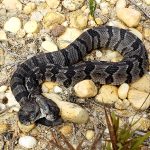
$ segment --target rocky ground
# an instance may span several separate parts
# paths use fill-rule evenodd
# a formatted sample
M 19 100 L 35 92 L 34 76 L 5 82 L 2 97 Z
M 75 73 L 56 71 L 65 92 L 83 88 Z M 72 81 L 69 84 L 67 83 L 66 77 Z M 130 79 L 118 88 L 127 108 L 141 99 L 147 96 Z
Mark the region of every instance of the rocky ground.
M 149 110 L 150 104 L 150 72 L 134 83 L 130 84 L 131 85 L 125 83 L 119 86 L 103 85 L 95 85 L 91 80 L 85 80 L 76 84 L 75 86 L 67 89 L 57 83 L 44 82 L 42 86 L 43 94 L 47 97 L 53 99 L 57 104 L 61 111 L 61 115 L 65 122 L 61 125 L 52 128 L 33 124 L 29 126 L 25 126 L 18 122 L 17 113 L 20 107 L 13 96 L 9 86 L 9 82 L 12 74 L 20 63 L 38 53 L 43 52 L 52 52 L 64 48 L 80 35 L 83 31 L 89 28 L 105 24 L 118 27 L 123 28 L 128 30 L 140 38 L 143 42 L 148 52 L 150 61 L 150 0 L 96 0 L 95 19 L 90 15 L 89 4 L 87 0 L 4 0 L 0 0 L 0 85 L 0 149 L 5 149 L 22 150 L 26 148 L 30 148 L 38 150 L 49 150 L 60 149 L 60 142 L 66 149 L 66 144 L 62 141 L 63 137 L 58 133 L 62 133 L 75 149 L 82 140 L 82 150 L 89 150 L 95 140 L 100 133 L 103 137 L 95 145 L 100 146 L 109 137 L 103 105 L 104 104 L 119 116 L 120 120 L 120 127 L 126 124 L 137 122 L 137 123 L 133 125 L 132 130 L 138 130 L 146 132 L 150 131 L 150 114 Z M 91 60 L 95 59 L 116 62 L 121 60 L 122 56 L 117 52 L 110 50 L 94 50 L 92 54 L 88 55 L 84 60 Z M 77 104 L 69 103 L 75 100 Z M 148 145 L 145 145 L 145 149 L 148 149 Z

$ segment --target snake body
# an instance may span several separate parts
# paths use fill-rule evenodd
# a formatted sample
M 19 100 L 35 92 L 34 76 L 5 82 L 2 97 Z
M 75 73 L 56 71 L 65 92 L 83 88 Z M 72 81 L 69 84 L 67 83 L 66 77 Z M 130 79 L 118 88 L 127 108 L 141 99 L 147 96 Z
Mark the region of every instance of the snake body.
M 78 82 L 85 79 L 92 79 L 95 83 L 118 85 L 124 83 L 124 82 L 129 83 L 133 82 L 144 75 L 144 74 L 148 69 L 148 55 L 146 50 L 141 40 L 133 34 L 126 30 L 115 27 L 107 26 L 102 26 L 89 29 L 81 34 L 77 39 L 64 49 L 54 52 L 49 53 L 39 54 L 27 60 L 19 66 L 12 76 L 10 84 L 11 85 L 11 89 L 16 99 L 20 104 L 21 108 L 18 114 L 19 118 L 22 123 L 26 124 L 39 120 L 40 123 L 51 125 L 55 125 L 60 123 L 59 109 L 56 104 L 52 101 L 47 99 L 41 95 L 41 90 L 40 86 L 43 81 L 54 81 L 62 83 L 66 87 L 73 85 Z M 92 61 L 86 61 L 82 62 L 83 58 L 94 49 L 99 49 L 101 48 L 107 48 L 119 51 L 124 58 L 119 62 Z M 40 120 L 41 110 L 45 113 L 45 118 Z

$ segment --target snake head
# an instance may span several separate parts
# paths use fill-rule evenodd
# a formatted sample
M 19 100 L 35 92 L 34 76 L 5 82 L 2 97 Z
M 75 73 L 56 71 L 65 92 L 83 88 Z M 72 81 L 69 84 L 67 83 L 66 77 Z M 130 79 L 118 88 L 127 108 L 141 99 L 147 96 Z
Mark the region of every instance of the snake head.
M 18 113 L 19 121 L 23 124 L 28 125 L 34 123 L 38 118 L 39 120 L 40 112 L 40 108 L 38 104 L 34 101 L 30 102 L 30 101 L 26 103 L 25 103 L 23 107 L 22 106 Z

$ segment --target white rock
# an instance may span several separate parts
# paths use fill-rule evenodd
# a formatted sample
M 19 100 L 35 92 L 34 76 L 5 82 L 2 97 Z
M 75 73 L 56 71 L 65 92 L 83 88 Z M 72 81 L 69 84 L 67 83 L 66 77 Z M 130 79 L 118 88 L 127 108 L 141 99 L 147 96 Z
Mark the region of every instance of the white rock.
M 7 38 L 6 34 L 4 30 L 0 30 L 0 41 L 7 40 Z
M 101 103 L 111 104 L 119 100 L 118 93 L 118 88 L 116 86 L 108 85 L 104 85 L 100 88 L 99 93 L 96 97 L 96 100 Z
M 148 5 L 150 5 L 150 0 L 144 0 L 144 2 Z
M 75 85 L 74 88 L 75 92 L 77 96 L 83 98 L 87 98 L 94 97 L 97 93 L 97 88 L 93 81 L 91 80 L 84 80 L 80 82 Z
M 50 8 L 57 8 L 60 3 L 60 0 L 46 0 L 46 2 Z
M 24 137 L 20 137 L 19 140 L 19 144 L 25 148 L 29 148 L 27 149 L 34 148 L 36 146 L 37 142 L 37 141 L 34 137 L 30 136 L 22 136 Z
M 100 8 L 103 15 L 107 15 L 109 12 L 109 4 L 107 2 L 104 2 L 100 3 Z
M 138 11 L 134 9 L 128 8 L 122 8 L 124 9 L 119 9 L 117 12 L 117 17 L 122 21 L 129 27 L 136 27 L 138 25 L 141 18 L 141 13 Z
M 55 24 L 60 24 L 64 22 L 65 20 L 65 16 L 62 14 L 58 12 L 49 12 L 44 16 L 43 23 L 45 27 L 48 27 Z
M 32 20 L 33 21 L 28 21 L 24 26 L 24 31 L 25 29 L 26 33 L 33 33 L 37 32 L 38 28 L 38 25 L 36 21 Z
M 23 10 L 25 14 L 29 14 L 36 8 L 36 4 L 31 2 L 29 2 L 28 4 L 27 2 L 27 6 L 26 4 Z
M 18 112 L 20 108 L 20 106 L 18 102 L 16 100 L 14 96 L 10 90 L 9 91 L 5 93 L 6 98 L 7 96 L 8 102 L 6 105 L 6 106 L 11 107 L 12 107 L 10 110 L 10 112 L 14 111 Z
M 42 42 L 41 46 L 47 51 L 49 52 L 53 52 L 58 50 L 58 48 L 56 44 L 52 41 L 46 41 Z
M 5 108 L 6 110 L 6 105 L 5 105 L 1 103 L 0 104 L 0 112 L 4 110 Z
M 143 38 L 143 37 L 142 33 L 137 30 L 133 28 L 128 29 L 130 30 L 130 32 L 137 36 L 141 41 Z
M 73 27 L 80 29 L 84 29 L 87 25 L 88 20 L 88 16 L 83 13 L 83 11 L 82 11 L 78 10 L 80 11 L 75 11 L 71 13 L 70 12 L 69 18 L 70 22 L 70 26 Z
M 128 94 L 129 89 L 129 85 L 126 83 L 124 83 L 121 85 L 120 86 L 118 89 L 118 94 L 119 98 L 124 99 L 126 99 Z
M 132 126 L 132 130 L 135 130 L 133 131 L 137 130 L 148 131 L 148 130 L 150 127 L 150 120 L 149 119 L 144 117 L 145 116 L 141 116 L 137 114 L 129 118 L 129 121 Z
M 21 10 L 22 8 L 22 4 L 17 0 L 3 0 L 2 2 L 7 10 L 13 10 L 17 9 Z
M 116 10 L 118 11 L 120 9 L 125 8 L 127 4 L 126 1 L 127 0 L 118 0 L 116 4 Z
M 89 117 L 88 112 L 84 109 L 76 104 L 64 101 L 61 100 L 63 99 L 59 98 L 61 97 L 57 95 L 52 93 L 51 94 L 45 93 L 43 93 L 44 96 L 52 100 L 56 103 L 60 110 L 60 114 L 63 120 L 72 122 L 80 124 L 85 123 L 88 121 Z
M 145 109 L 149 108 L 150 104 L 150 97 L 149 93 L 144 92 L 132 89 L 130 91 L 129 89 L 128 95 L 128 99 L 133 106 L 134 107 L 137 109 L 143 110 L 147 110 Z
M 6 85 L 2 85 L 1 87 L 0 85 L 0 92 L 5 92 L 6 91 L 8 87 Z
M 43 16 L 41 12 L 39 11 L 34 11 L 31 15 L 31 20 L 36 20 L 34 21 L 40 22 L 43 18 Z
M 118 100 L 115 104 L 115 108 L 116 108 L 120 110 L 128 110 L 129 106 L 130 106 L 130 102 L 126 99 L 122 100 Z
M 47 81 L 43 83 L 42 86 L 42 91 L 45 93 L 51 92 L 55 89 L 53 88 L 58 85 L 56 82 L 49 82 Z
M 139 79 L 135 82 L 131 84 L 131 87 L 136 89 L 140 91 L 144 91 L 145 92 L 150 93 L 150 74 L 146 74 L 141 78 Z
M 62 93 L 62 88 L 58 87 L 60 86 L 55 86 L 53 90 L 54 90 L 55 93 Z
M 71 11 L 79 9 L 83 4 L 84 2 L 84 0 L 63 0 L 62 5 L 67 9 Z
M 95 0 L 97 4 L 100 4 L 101 2 L 101 0 Z
M 87 140 L 92 140 L 94 138 L 95 132 L 92 130 L 88 130 L 87 129 L 86 134 L 85 136 Z
M 75 28 L 67 28 L 65 32 L 64 31 L 63 35 L 60 36 L 57 41 L 58 44 L 60 49 L 67 47 L 70 43 L 71 43 L 78 37 L 79 37 L 82 32 L 82 31 Z
M 21 27 L 21 22 L 19 18 L 15 17 L 11 17 L 8 21 L 6 21 L 4 25 L 4 29 L 7 31 L 9 31 L 13 33 L 17 33 L 17 31 L 19 31 Z

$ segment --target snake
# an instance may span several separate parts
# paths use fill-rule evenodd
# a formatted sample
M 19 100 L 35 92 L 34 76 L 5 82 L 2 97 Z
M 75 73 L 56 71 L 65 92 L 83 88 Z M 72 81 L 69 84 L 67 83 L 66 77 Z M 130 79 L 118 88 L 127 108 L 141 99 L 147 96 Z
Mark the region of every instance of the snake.
M 12 76 L 10 82 L 10 86 L 13 94 L 20 105 L 20 109 L 18 113 L 18 117 L 20 122 L 26 125 L 36 122 L 48 126 L 54 126 L 62 123 L 63 121 L 60 115 L 60 110 L 56 104 L 50 99 L 48 99 L 41 94 L 41 85 L 44 81 L 48 81 L 57 82 L 61 84 L 65 87 L 72 86 L 81 81 L 86 79 L 90 79 L 96 83 L 103 84 L 120 85 L 123 83 L 130 83 L 134 82 L 144 75 L 148 70 L 149 61 L 148 60 L 148 54 L 146 49 L 142 41 L 135 35 L 129 31 L 129 30 L 111 26 L 104 25 L 102 26 L 94 27 L 89 29 L 85 31 L 77 38 L 71 43 L 67 47 L 57 51 L 45 53 L 40 53 L 28 59 L 17 67 Z M 123 56 L 122 60 L 118 62 L 101 61 L 95 60 L 88 61 L 84 61 L 83 58 L 94 50 L 97 49 L 101 49 L 106 48 L 117 51 Z

